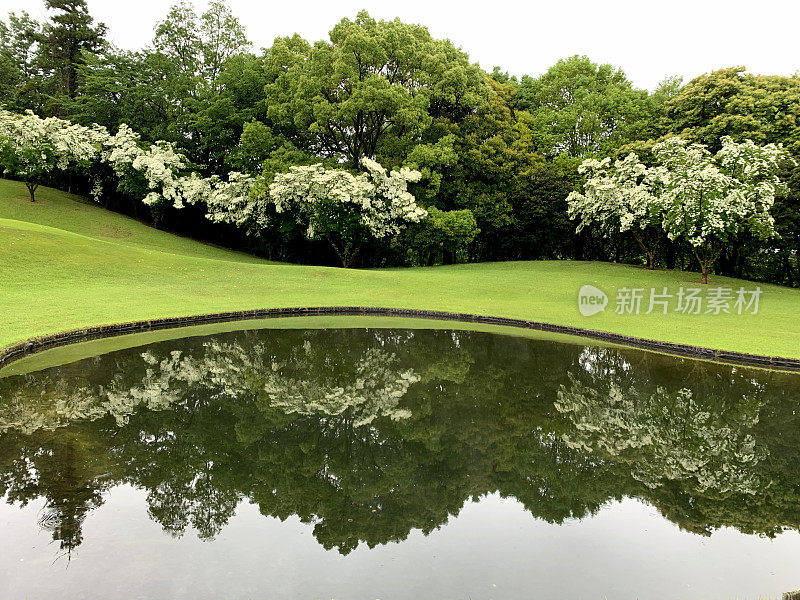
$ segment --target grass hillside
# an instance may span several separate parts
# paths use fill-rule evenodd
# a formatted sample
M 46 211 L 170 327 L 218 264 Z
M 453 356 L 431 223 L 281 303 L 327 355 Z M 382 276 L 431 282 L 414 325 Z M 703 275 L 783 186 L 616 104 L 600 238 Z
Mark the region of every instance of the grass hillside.
M 19 182 L 0 179 L 0 219 L 7 219 L 44 225 L 104 241 L 141 248 L 197 257 L 256 263 L 265 262 L 245 253 L 235 252 L 158 230 L 126 216 L 103 209 L 94 203 L 81 197 L 42 186 L 36 191 L 36 202 L 30 203 L 26 187 Z
M 0 181 L 0 347 L 25 338 L 83 326 L 142 319 L 275 306 L 364 305 L 445 310 L 524 318 L 612 331 L 643 337 L 756 353 L 800 357 L 800 291 L 765 284 L 758 315 L 618 315 L 613 312 L 614 294 L 620 287 L 671 288 L 697 285 L 698 274 L 675 271 L 648 271 L 634 267 L 601 263 L 556 261 L 488 263 L 427 268 L 351 270 L 273 263 L 165 233 L 56 190 L 41 187 L 33 204 L 26 199 L 27 191 L 18 182 Z M 610 304 L 605 312 L 585 318 L 577 310 L 577 290 L 584 284 L 592 284 L 609 293 Z M 756 287 L 753 283 L 711 276 L 711 285 Z

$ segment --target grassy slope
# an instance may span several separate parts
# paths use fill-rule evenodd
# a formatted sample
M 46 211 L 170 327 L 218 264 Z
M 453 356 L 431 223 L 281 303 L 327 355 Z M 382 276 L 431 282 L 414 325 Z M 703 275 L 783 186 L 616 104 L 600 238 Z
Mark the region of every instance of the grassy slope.
M 447 310 L 518 317 L 607 330 L 645 337 L 749 352 L 800 357 L 800 291 L 765 285 L 759 315 L 615 315 L 611 309 L 587 319 L 577 312 L 576 295 L 581 284 L 594 284 L 611 295 L 621 286 L 668 288 L 697 284 L 698 274 L 675 271 L 650 272 L 627 266 L 599 263 L 554 261 L 494 263 L 410 269 L 348 270 L 271 263 L 164 233 L 59 192 L 42 188 L 37 194 L 41 201 L 32 205 L 25 200 L 26 191 L 19 183 L 0 181 L 0 346 L 32 336 L 88 325 L 169 316 L 275 306 L 324 305 L 370 305 Z M 712 276 L 712 285 L 754 287 L 747 282 Z

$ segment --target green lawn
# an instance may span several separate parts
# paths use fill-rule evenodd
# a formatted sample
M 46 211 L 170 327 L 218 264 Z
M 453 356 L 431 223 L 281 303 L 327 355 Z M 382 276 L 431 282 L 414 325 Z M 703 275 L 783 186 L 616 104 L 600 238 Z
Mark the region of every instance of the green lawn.
M 162 232 L 58 191 L 40 187 L 35 204 L 28 203 L 23 185 L 0 179 L 0 346 L 30 337 L 83 326 L 152 318 L 276 306 L 363 305 L 444 310 L 523 318 L 600 329 L 656 339 L 755 353 L 800 357 L 800 291 L 762 284 L 763 293 L 758 315 L 686 315 L 680 314 L 618 315 L 613 312 L 614 295 L 620 287 L 667 288 L 696 285 L 699 274 L 676 271 L 648 271 L 634 267 L 602 263 L 557 261 L 491 263 L 426 268 L 353 270 L 272 263 Z M 585 318 L 577 310 L 577 291 L 583 284 L 593 284 L 610 294 L 610 304 L 605 312 Z M 753 283 L 711 276 L 711 285 L 753 288 Z

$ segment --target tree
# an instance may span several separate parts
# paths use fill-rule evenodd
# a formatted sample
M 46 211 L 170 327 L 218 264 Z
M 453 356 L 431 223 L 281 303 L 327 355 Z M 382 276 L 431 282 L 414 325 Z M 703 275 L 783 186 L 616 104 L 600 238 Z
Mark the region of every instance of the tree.
M 104 142 L 104 151 L 103 160 L 110 165 L 118 179 L 118 188 L 149 206 L 153 212 L 154 221 L 157 226 L 164 209 L 171 204 L 176 208 L 182 208 L 185 194 L 179 174 L 186 166 L 185 158 L 169 142 L 159 141 L 153 144 L 141 144 L 139 135 L 123 124 L 114 136 L 110 136 Z
M 781 283 L 785 283 L 791 286 L 797 286 L 800 281 L 800 167 L 796 162 L 785 161 L 782 165 L 781 180 L 787 182 L 788 192 L 778 196 L 772 212 L 775 218 L 776 231 L 778 235 L 777 250 L 778 259 L 776 271 L 770 279 Z
M 770 213 L 776 193 L 785 191 L 785 186 L 776 174 L 780 162 L 789 158 L 783 149 L 772 144 L 761 147 L 750 141 L 737 143 L 727 136 L 722 139 L 722 148 L 715 156 L 703 145 L 689 143 L 679 137 L 671 137 L 656 145 L 653 150 L 659 165 L 651 171 L 651 180 L 657 188 L 658 203 L 663 213 L 662 226 L 670 239 L 682 238 L 688 241 L 700 265 L 702 274 L 701 283 L 708 283 L 708 272 L 725 246 L 743 232 L 748 232 L 760 239 L 767 239 L 774 235 L 774 219 Z
M 631 232 L 646 256 L 648 269 L 654 269 L 656 252 L 662 236 L 660 228 L 661 213 L 650 183 L 646 178 L 648 170 L 632 152 L 624 159 L 615 161 L 612 168 L 610 157 L 600 160 L 586 159 L 579 168 L 579 173 L 586 176 L 583 193 L 573 191 L 567 198 L 569 217 L 578 220 L 577 232 L 587 227 L 596 226 L 607 233 L 620 233 Z
M 31 203 L 35 201 L 35 191 L 45 178 L 58 170 L 64 171 L 70 166 L 86 166 L 99 156 L 101 145 L 107 134 L 101 127 L 87 128 L 52 117 L 43 120 L 30 112 L 20 115 L 0 110 L 0 166 L 7 174 L 22 179 L 29 191 Z
M 672 130 L 693 142 L 705 144 L 712 151 L 720 150 L 723 136 L 729 136 L 735 141 L 751 140 L 758 144 L 773 143 L 783 143 L 792 154 L 800 154 L 800 134 L 796 125 L 800 117 L 800 76 L 789 77 L 765 75 L 754 75 L 746 72 L 744 66 L 717 70 L 697 77 L 684 86 L 678 95 L 667 101 L 668 114 L 672 124 Z
M 689 143 L 679 137 L 671 137 L 653 146 L 652 151 L 656 166 L 647 168 L 633 152 L 610 168 L 610 159 L 588 159 L 581 164 L 581 172 L 589 174 L 582 193 L 572 192 L 568 198 L 570 216 L 580 219 L 578 230 L 588 225 L 598 224 L 607 231 L 632 231 L 648 258 L 648 266 L 652 268 L 661 230 L 672 240 L 681 239 L 689 244 L 701 268 L 701 283 L 707 283 L 708 272 L 726 245 L 745 232 L 765 241 L 776 233 L 771 211 L 776 195 L 787 190 L 778 175 L 779 168 L 789 157 L 781 147 L 773 145 L 761 147 L 750 141 L 738 143 L 727 137 L 722 139 L 722 148 L 715 156 L 703 145 Z
M 289 172 L 277 174 L 269 189 L 269 201 L 274 203 L 277 213 L 292 212 L 297 219 L 307 224 L 306 234 L 309 239 L 323 238 L 330 243 L 344 267 L 350 267 L 362 244 L 370 238 L 382 238 L 399 233 L 408 222 L 417 222 L 428 213 L 416 203 L 414 198 L 407 190 L 407 182 L 418 180 L 420 173 L 405 168 L 389 173 L 379 164 L 363 157 L 362 164 L 368 172 L 356 175 L 340 169 L 327 169 L 321 165 L 292 167 Z
M 207 9 L 199 18 L 190 3 L 182 1 L 172 5 L 165 19 L 156 26 L 154 46 L 157 51 L 170 59 L 184 79 L 183 83 L 188 85 L 187 91 L 194 94 L 203 86 L 213 91 L 219 91 L 218 79 L 226 62 L 231 58 L 248 50 L 251 45 L 239 20 L 234 16 L 226 3 L 218 0 L 211 0 Z
M 202 166 L 207 173 L 218 173 L 224 163 L 224 156 L 238 141 L 243 124 L 254 117 L 249 108 L 236 105 L 234 93 L 226 93 L 228 87 L 239 89 L 237 73 L 225 76 L 229 61 L 237 61 L 235 70 L 244 76 L 243 82 L 250 87 L 259 65 L 254 70 L 247 64 L 250 57 L 244 54 L 250 47 L 242 25 L 224 2 L 212 1 L 205 12 L 198 17 L 190 3 L 180 2 L 171 6 L 165 19 L 157 24 L 153 45 L 156 52 L 145 53 L 153 67 L 153 88 L 149 96 L 152 102 L 160 103 L 165 99 L 172 130 L 171 135 L 161 138 L 178 144 L 192 162 Z M 260 95 L 263 91 L 264 80 L 256 86 Z M 259 105 L 259 99 L 251 97 L 254 104 Z
M 650 138 L 651 108 L 648 102 L 647 92 L 635 89 L 622 70 L 607 64 L 597 65 L 585 56 L 574 56 L 559 61 L 539 78 L 523 76 L 515 100 L 515 107 L 531 112 L 534 122 L 532 126 L 538 149 L 545 155 L 552 156 L 562 153 L 575 157 L 607 153 L 615 146 L 626 141 Z
M 564 189 L 555 168 L 536 152 L 531 114 L 513 107 L 516 90 L 512 83 L 502 83 L 491 77 L 487 82 L 494 94 L 473 114 L 467 115 L 458 124 L 438 123 L 430 129 L 444 134 L 422 154 L 418 145 L 409 155 L 408 164 L 418 163 L 440 177 L 435 198 L 427 200 L 428 204 L 449 210 L 469 209 L 475 217 L 480 233 L 473 245 L 474 258 L 485 260 L 551 258 L 559 255 L 569 231 L 565 199 L 569 189 Z M 452 157 L 445 150 L 452 146 Z M 428 181 L 436 181 L 429 174 Z
M 449 254 L 451 263 L 462 262 L 466 253 L 466 248 L 476 237 L 480 232 L 475 218 L 471 211 L 467 209 L 448 211 L 443 211 L 433 206 L 426 209 L 428 213 L 427 218 L 423 219 L 417 227 L 409 230 L 408 240 L 411 250 L 417 257 L 416 263 L 424 265 L 433 264 L 437 257 L 445 253 Z
M 313 47 L 297 38 L 278 40 L 268 54 L 268 66 L 277 76 L 266 88 L 269 105 L 269 117 L 274 121 L 289 121 L 308 134 L 312 149 L 321 155 L 346 159 L 351 167 L 360 168 L 362 157 L 376 158 L 382 145 L 387 139 L 406 140 L 419 135 L 435 117 L 462 116 L 472 111 L 483 102 L 487 94 L 482 71 L 448 41 L 434 40 L 426 28 L 395 21 L 376 21 L 363 10 L 354 20 L 344 19 L 330 31 L 330 42 L 318 42 Z
M 8 16 L 8 23 L 0 21 L 0 105 L 7 109 L 18 111 L 40 109 L 43 101 L 42 79 L 37 61 L 39 47 L 37 41 L 41 35 L 41 24 L 24 11 L 18 15 L 12 12 Z
M 673 98 L 666 103 L 672 131 L 693 142 L 704 144 L 713 152 L 722 148 L 722 137 L 727 136 L 738 142 L 751 140 L 757 144 L 781 143 L 795 158 L 800 157 L 800 129 L 796 126 L 800 118 L 800 76 L 755 75 L 747 72 L 744 67 L 731 67 L 702 75 L 692 80 Z M 780 237 L 776 237 L 767 245 L 746 233 L 729 243 L 721 254 L 717 269 L 725 275 L 780 281 L 792 281 L 793 230 L 800 213 L 794 204 L 778 198 L 779 207 L 773 212 Z M 791 167 L 784 168 L 785 178 L 790 178 Z
M 164 70 L 158 56 L 151 52 L 128 52 L 109 46 L 100 56 L 86 56 L 86 63 L 80 67 L 80 93 L 77 98 L 65 104 L 70 119 L 85 125 L 97 123 L 115 131 L 124 123 L 148 141 L 165 140 L 174 141 L 177 136 L 172 103 L 164 89 Z
M 44 26 L 38 37 L 39 47 L 39 61 L 45 71 L 52 74 L 51 91 L 56 103 L 51 112 L 58 114 L 64 114 L 60 104 L 62 98 L 72 99 L 76 96 L 79 84 L 78 78 L 79 66 L 84 63 L 86 54 L 98 54 L 105 42 L 106 26 L 101 23 L 94 25 L 85 0 L 45 0 L 46 9 L 56 12 Z
M 246 35 L 244 28 L 237 17 L 235 17 L 227 4 L 219 0 L 212 0 L 209 4 L 207 10 L 201 15 L 199 26 L 204 80 L 209 82 L 212 91 L 220 92 L 220 76 L 225 65 L 234 56 L 242 54 L 250 48 L 251 44 Z

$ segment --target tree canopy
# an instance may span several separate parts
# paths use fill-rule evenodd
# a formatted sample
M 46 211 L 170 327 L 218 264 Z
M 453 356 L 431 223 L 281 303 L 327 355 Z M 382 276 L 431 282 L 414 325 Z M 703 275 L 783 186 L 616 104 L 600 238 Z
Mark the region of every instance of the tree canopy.
M 135 133 L 140 150 L 161 157 L 150 166 L 170 164 L 157 176 L 142 156 L 135 168 L 105 161 L 90 165 L 74 160 L 65 168 L 44 168 L 35 179 L 95 198 L 106 207 L 151 220 L 156 226 L 282 260 L 341 265 L 342 244 L 307 235 L 308 223 L 300 213 L 278 213 L 268 191 L 277 176 L 318 164 L 341 180 L 365 174 L 364 159 L 377 162 L 385 171 L 420 171 L 419 181 L 407 181 L 407 191 L 429 216 L 387 237 L 363 236 L 353 266 L 391 266 L 490 260 L 568 259 L 606 260 L 659 267 L 703 269 L 688 235 L 670 234 L 662 219 L 645 219 L 633 196 L 619 186 L 615 208 L 637 214 L 635 225 L 625 225 L 613 211 L 598 211 L 577 230 L 566 198 L 600 196 L 583 161 L 624 160 L 651 169 L 658 161 L 653 148 L 674 135 L 717 154 L 725 138 L 759 147 L 782 146 L 789 155 L 775 167 L 779 181 L 770 212 L 776 234 L 766 239 L 749 226 L 727 236 L 718 259 L 708 262 L 709 268 L 721 274 L 800 286 L 800 242 L 797 238 L 800 141 L 800 77 L 749 73 L 740 65 L 717 70 L 686 81 L 669 75 L 652 91 L 639 89 L 619 66 L 595 62 L 588 56 L 565 57 L 540 75 L 513 76 L 499 67 L 486 72 L 449 39 L 436 39 L 424 25 L 377 19 L 363 11 L 332 24 L 327 38 L 313 43 L 296 34 L 277 38 L 267 48 L 253 49 L 243 24 L 224 0 L 213 0 L 200 12 L 187 0 L 166 7 L 148 47 L 123 51 L 106 41 L 107 28 L 92 17 L 84 0 L 48 0 L 43 23 L 22 12 L 0 20 L 0 107 L 18 115 L 29 109 L 42 118 L 54 116 L 78 125 Z M 13 168 L 7 143 L 4 176 L 23 177 L 19 164 Z M 170 178 L 191 186 L 173 194 Z
M 330 31 L 330 42 L 322 41 L 312 46 L 294 39 L 278 40 L 268 56 L 271 68 L 280 73 L 266 88 L 270 119 L 276 120 L 292 119 L 297 127 L 308 131 L 311 148 L 325 156 L 345 158 L 352 167 L 358 167 L 362 157 L 375 158 L 382 152 L 393 152 L 390 145 L 406 144 L 429 126 L 433 118 L 448 117 L 457 119 L 475 110 L 488 95 L 482 71 L 448 41 L 435 40 L 424 26 L 404 24 L 398 19 L 378 22 L 363 11 L 353 20 L 343 19 Z

